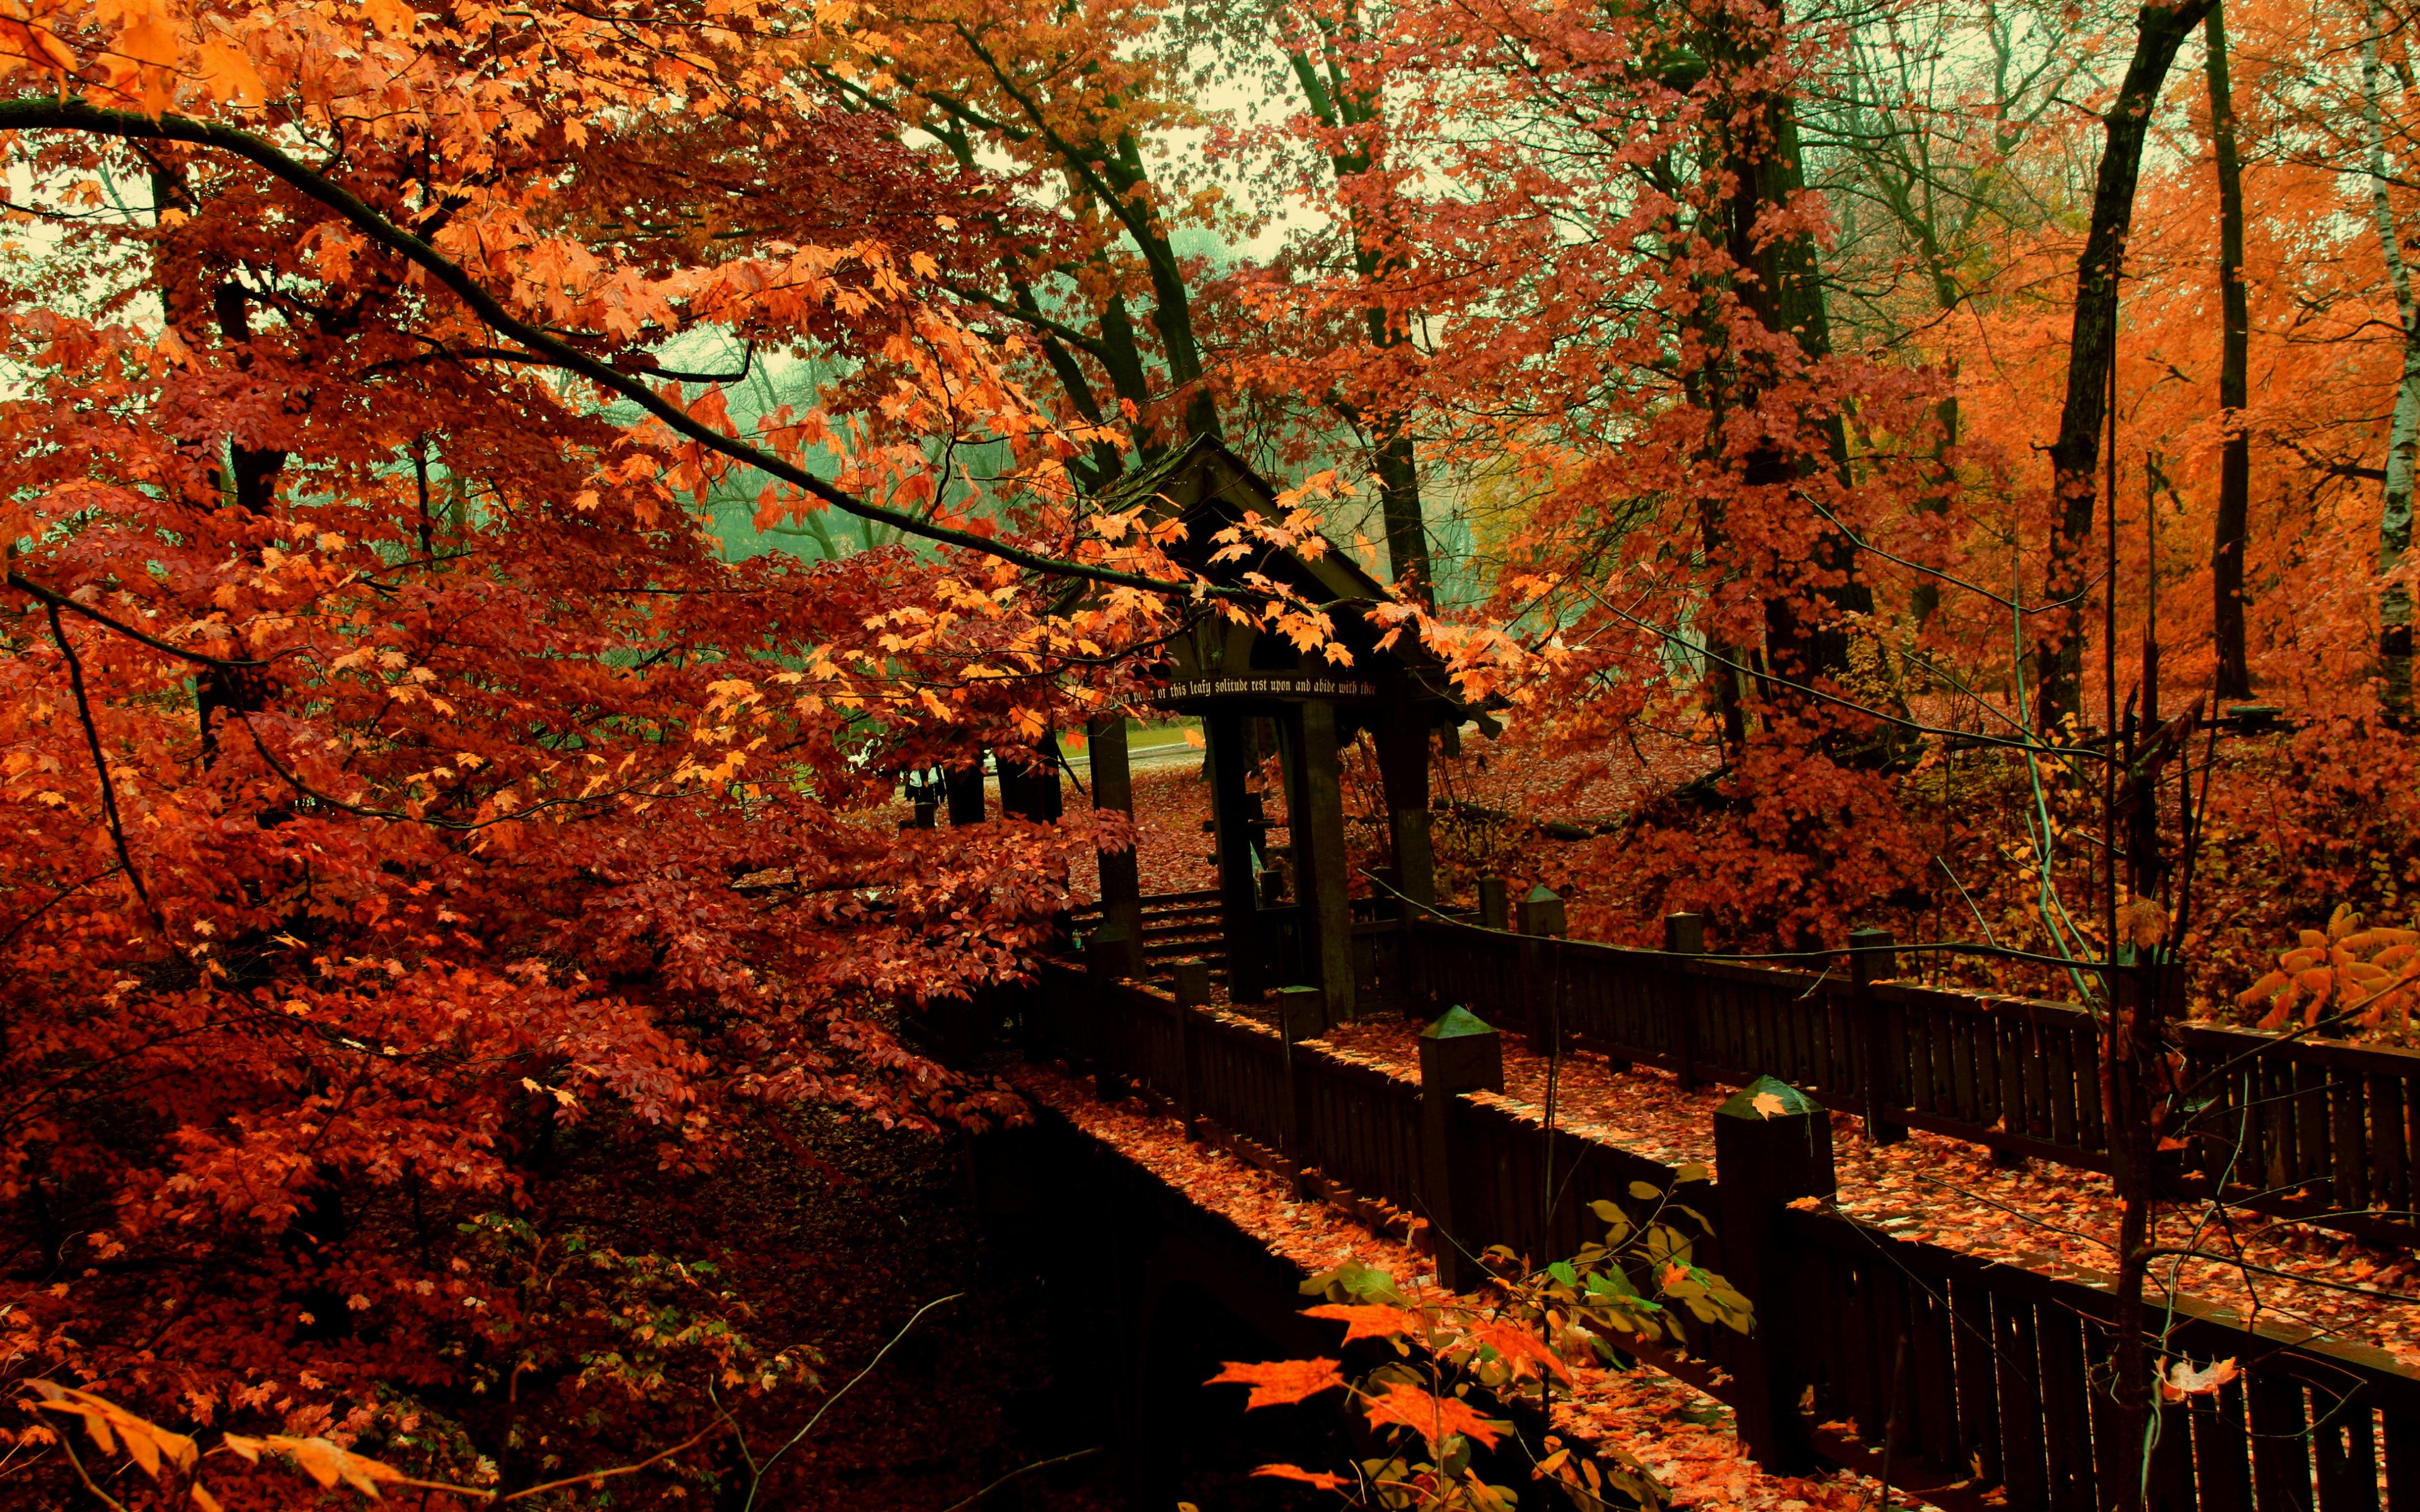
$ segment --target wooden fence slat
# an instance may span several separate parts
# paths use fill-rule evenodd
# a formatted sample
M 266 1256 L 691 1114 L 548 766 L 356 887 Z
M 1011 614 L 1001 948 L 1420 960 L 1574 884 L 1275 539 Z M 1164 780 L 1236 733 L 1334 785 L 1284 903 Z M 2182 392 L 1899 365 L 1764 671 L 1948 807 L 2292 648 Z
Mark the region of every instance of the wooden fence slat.
M 2325 1192 L 2333 1168 L 2332 1128 L 2329 1101 L 2330 1070 L 2322 1066 L 2298 1061 L 2296 1065 L 2298 1144 L 2297 1180 Z
M 2075 1145 L 2079 1133 L 2079 1117 L 2077 1088 L 2071 1036 L 2055 1032 L 2043 1035 L 2050 1121 L 2050 1139 L 2060 1145 Z
M 2337 1073 L 2331 1076 L 2330 1103 L 2335 1120 L 2332 1134 L 2333 1162 L 2329 1176 L 2331 1195 L 2336 1207 L 2356 1211 L 2369 1206 L 2367 1170 L 2369 1147 L 2366 1077 L 2350 1073 Z
M 2191 1414 L 2195 1486 L 2200 1512 L 2252 1512 L 2252 1490 L 2243 1387 L 2230 1383 L 2213 1396 L 2195 1399 Z
M 2253 1453 L 2253 1478 L 2257 1512 L 2312 1512 L 2312 1483 L 2309 1438 L 2303 1386 L 2281 1369 L 2262 1364 L 2246 1372 L 2247 1418 Z
M 1992 1297 L 1987 1288 L 1974 1281 L 1962 1278 L 1950 1284 L 1959 1440 L 1958 1462 L 1971 1468 L 1980 1483 L 1994 1484 L 2002 1479 L 2001 1420 L 1994 1364 Z
M 2390 1411 L 2381 1413 L 2381 1428 L 2389 1512 L 2420 1512 L 2420 1421 Z
M 2369 1205 L 2392 1211 L 2408 1211 L 2412 1207 L 2407 1183 L 2405 1121 L 2403 1091 L 2405 1084 L 2398 1079 L 2371 1073 L 2366 1078 L 2369 1122 Z
M 1937 1471 L 1955 1472 L 1962 1467 L 1954 1359 L 1954 1324 L 1947 1297 L 1939 1290 L 1912 1280 L 1909 1288 L 1912 1360 L 1911 1383 L 1915 1392 L 1913 1422 L 1917 1429 L 1917 1443 L 1924 1462 Z
M 1993 1335 L 2001 1410 L 2001 1459 L 2009 1505 L 2013 1508 L 2045 1506 L 2050 1499 L 2046 1461 L 2049 1440 L 2040 1388 L 2042 1364 L 2039 1350 L 2037 1306 L 2030 1301 L 2003 1296 L 1993 1299 Z
M 2159 1435 L 2146 1484 L 2148 1512 L 2195 1512 L 2190 1412 L 2185 1403 L 2155 1404 L 2160 1415 Z
M 2379 1512 L 2374 1411 L 2357 1392 L 2349 1398 L 2329 1403 L 2322 1393 L 2313 1430 L 2320 1512 Z
M 2086 1394 L 2086 1377 L 2081 1321 L 2072 1312 L 2046 1306 L 2038 1312 L 2038 1335 L 2040 1364 L 2039 1381 L 2043 1410 L 2042 1421 L 2049 1474 L 2046 1504 L 2055 1512 L 2096 1512 L 2097 1470 Z

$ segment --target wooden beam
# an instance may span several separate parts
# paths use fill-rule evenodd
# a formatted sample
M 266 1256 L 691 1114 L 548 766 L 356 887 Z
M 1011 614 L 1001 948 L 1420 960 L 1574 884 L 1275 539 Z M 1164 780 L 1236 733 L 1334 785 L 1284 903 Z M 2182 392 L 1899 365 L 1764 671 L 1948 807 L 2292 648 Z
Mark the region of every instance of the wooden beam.
M 1308 964 L 1325 994 L 1328 1024 L 1346 1022 L 1355 1016 L 1356 987 L 1348 891 L 1350 876 L 1345 846 L 1336 712 L 1333 703 L 1316 699 L 1303 702 L 1293 717 L 1295 767 L 1289 806 L 1294 842 L 1297 894 L 1305 925 Z
M 1247 746 L 1244 717 L 1233 713 L 1210 713 L 1202 719 L 1212 773 L 1214 825 L 1231 1002 L 1256 1001 L 1265 984 L 1261 965 L 1256 920 L 1257 902 L 1252 863 L 1253 835 L 1248 822 L 1254 817 L 1248 800 L 1248 776 L 1252 755 Z
M 1430 822 L 1430 717 L 1434 704 L 1406 698 L 1392 702 L 1373 731 L 1388 810 L 1396 887 L 1411 901 L 1423 906 L 1435 903 L 1434 861 Z
M 1140 979 L 1142 975 L 1140 898 L 1137 852 L 1130 844 L 1126 849 L 1097 853 L 1104 926 L 1122 931 L 1132 956 L 1125 974 Z M 1090 720 L 1088 727 L 1093 805 L 1095 810 L 1118 810 L 1132 819 L 1133 806 L 1125 722 L 1123 714 L 1113 714 Z

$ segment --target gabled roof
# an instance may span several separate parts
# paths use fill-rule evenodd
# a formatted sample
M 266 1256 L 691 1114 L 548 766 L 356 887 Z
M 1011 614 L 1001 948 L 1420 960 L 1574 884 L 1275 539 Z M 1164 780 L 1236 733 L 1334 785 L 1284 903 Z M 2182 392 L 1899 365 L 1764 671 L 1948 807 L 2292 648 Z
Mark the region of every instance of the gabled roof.
M 1180 563 L 1217 583 L 1240 582 L 1247 572 L 1257 571 L 1321 602 L 1383 603 L 1390 596 L 1383 582 L 1330 540 L 1326 550 L 1312 558 L 1293 550 L 1262 546 L 1252 556 L 1218 562 L 1210 560 L 1219 548 L 1213 538 L 1254 513 L 1270 521 L 1282 516 L 1276 490 L 1249 464 L 1218 440 L 1199 436 L 1187 440 L 1143 468 L 1126 475 L 1096 498 L 1105 508 L 1121 512 L 1143 505 L 1155 521 L 1174 515 L 1186 527 L 1185 540 L 1171 550 Z
M 1270 521 L 1283 515 L 1274 487 L 1229 447 L 1214 438 L 1194 436 L 1122 479 L 1096 498 L 1102 508 L 1122 512 L 1140 507 L 1155 523 L 1174 517 L 1185 526 L 1184 539 L 1169 548 L 1171 558 L 1217 584 L 1240 584 L 1248 573 L 1257 573 L 1327 609 L 1340 640 L 1361 667 L 1389 667 L 1419 687 L 1450 698 L 1440 661 L 1413 637 L 1402 636 L 1386 651 L 1376 647 L 1387 629 L 1356 606 L 1374 607 L 1391 598 L 1386 584 L 1331 541 L 1317 554 L 1261 544 L 1247 557 L 1212 561 L 1220 548 L 1215 538 L 1253 513 Z

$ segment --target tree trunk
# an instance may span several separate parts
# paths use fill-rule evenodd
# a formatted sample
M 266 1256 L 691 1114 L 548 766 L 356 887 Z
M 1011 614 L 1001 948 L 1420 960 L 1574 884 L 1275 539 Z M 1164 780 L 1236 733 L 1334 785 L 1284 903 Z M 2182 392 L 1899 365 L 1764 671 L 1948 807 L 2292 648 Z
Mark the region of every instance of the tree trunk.
M 1792 337 L 1801 358 L 1811 363 L 1832 355 L 1814 239 L 1802 232 L 1759 237 L 1759 224 L 1768 213 L 1785 211 L 1806 188 L 1794 105 L 1787 95 L 1768 91 L 1751 102 L 1730 164 L 1739 187 L 1730 218 L 1728 250 L 1740 274 L 1739 301 L 1768 332 Z M 1827 521 L 1815 531 L 1804 585 L 1777 581 L 1770 586 L 1765 613 L 1767 648 L 1775 674 L 1788 685 L 1847 670 L 1847 639 L 1839 622 L 1842 613 L 1871 611 L 1871 590 L 1857 576 L 1854 544 L 1844 531 Z M 1778 485 L 1812 474 L 1816 460 L 1769 442 L 1759 444 L 1746 459 L 1744 481 L 1752 486 Z M 1845 428 L 1837 409 L 1821 422 L 1828 461 L 1845 478 L 1848 462 Z M 1761 356 L 1752 361 L 1745 387 L 1752 392 L 1777 383 L 1785 376 Z M 1741 67 L 1758 68 L 1770 53 L 1769 39 L 1760 39 L 1741 50 Z
M 1947 514 L 1958 490 L 1958 479 L 1950 457 L 1959 441 L 1962 417 L 1956 389 L 1957 372 L 1953 362 L 1950 372 L 1952 391 L 1935 405 L 1936 430 L 1934 462 L 1942 491 L 1920 498 L 1916 506 L 1921 513 L 1940 516 Z M 1911 611 L 1919 635 L 1938 610 L 1941 595 L 1940 581 L 1929 574 L 1914 587 L 1911 599 Z M 1954 311 L 1955 302 L 1944 304 L 1945 311 Z
M 2105 120 L 2105 143 L 2098 172 L 2086 248 L 2080 260 L 2065 398 L 2058 433 L 2052 448 L 2056 523 L 2051 539 L 2047 598 L 2074 597 L 2083 579 L 2084 554 L 2094 519 L 2102 429 L 2106 420 L 2106 392 L 2114 361 L 2120 276 L 2151 111 L 2183 39 L 2200 24 L 2214 0 L 2182 0 L 2172 6 L 2153 2 L 2138 10 L 2136 49 Z M 2050 610 L 2034 653 L 2040 724 L 2047 729 L 2080 713 L 2083 615 L 2074 607 Z
M 259 712 L 268 706 L 273 688 L 266 669 L 208 667 L 195 679 L 196 710 L 203 764 L 214 764 L 220 748 L 220 730 L 226 719 Z M 226 502 L 242 514 L 256 517 L 268 516 L 274 509 L 276 479 L 287 460 L 286 451 L 255 447 L 230 438 L 226 453 Z M 247 296 L 232 282 L 222 282 L 213 292 L 213 310 L 223 339 L 234 354 L 235 366 L 240 371 L 252 366 Z
M 2385 460 L 2377 571 L 2383 582 L 2380 597 L 2380 663 L 2381 713 L 2394 721 L 2410 717 L 2412 700 L 2412 600 L 2410 587 L 2397 577 L 2411 545 L 2415 457 L 2420 457 L 2420 318 L 2389 195 L 2390 171 L 2385 150 L 2381 97 L 2381 8 L 2371 4 L 2362 44 L 2363 115 L 2374 223 L 2403 335 L 2401 376 L 2392 417 Z
M 1423 603 L 1434 604 L 1433 566 L 1425 527 L 1414 442 L 1403 413 L 1387 409 L 1370 417 L 1382 516 L 1391 577 Z M 1290 54 L 1292 69 L 1314 116 L 1329 131 L 1371 131 L 1379 123 L 1379 99 L 1373 91 L 1356 87 L 1335 55 L 1333 32 L 1326 73 L 1304 52 Z M 1400 263 L 1386 253 L 1387 227 L 1373 223 L 1370 208 L 1356 199 L 1347 217 L 1357 277 L 1374 289 Z M 1406 333 L 1383 304 L 1373 302 L 1362 312 L 1371 343 L 1380 353 L 1395 353 L 1407 345 Z M 1330 153 L 1331 173 L 1342 190 L 1373 166 L 1367 135 Z
M 2248 300 L 2243 279 L 2243 199 L 2222 4 L 2214 4 L 2205 23 L 2206 64 L 2220 214 L 2220 281 L 2224 332 L 2218 396 L 2227 423 L 2213 536 L 2213 631 L 2217 661 L 2214 693 L 2221 699 L 2250 697 L 2243 585 L 2248 528 L 2249 440 L 2242 417 L 2248 401 Z

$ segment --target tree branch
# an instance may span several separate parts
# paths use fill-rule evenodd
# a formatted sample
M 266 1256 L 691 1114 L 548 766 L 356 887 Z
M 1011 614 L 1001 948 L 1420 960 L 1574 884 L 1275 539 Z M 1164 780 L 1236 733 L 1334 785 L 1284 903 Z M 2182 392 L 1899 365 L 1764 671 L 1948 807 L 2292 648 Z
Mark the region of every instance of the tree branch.
M 225 125 L 168 114 L 156 118 L 134 112 L 109 110 L 79 100 L 33 98 L 0 102 L 0 131 L 59 130 L 135 141 L 174 141 L 215 148 L 249 161 L 291 188 L 336 212 L 370 241 L 419 268 L 454 294 L 489 327 L 550 360 L 554 366 L 627 398 L 672 430 L 694 442 L 764 471 L 842 511 L 943 545 L 954 546 L 1045 573 L 1160 594 L 1193 594 L 1200 586 L 1052 557 L 974 532 L 945 526 L 859 498 L 783 458 L 721 432 L 663 399 L 649 387 L 512 313 L 461 266 L 384 216 L 348 190 L 257 136 Z
M 269 662 L 248 658 L 221 658 L 194 652 L 150 635 L 102 613 L 80 602 L 26 579 L 11 568 L 6 575 L 6 585 L 23 593 L 47 606 L 55 627 L 58 609 L 69 609 L 153 649 L 196 664 L 225 670 L 253 669 L 268 666 Z
M 151 899 L 132 859 L 116 802 L 113 781 L 86 692 L 80 661 L 65 631 L 55 603 L 44 606 L 53 636 L 64 656 L 69 671 L 70 686 L 97 774 L 106 827 L 115 846 L 118 860 L 134 892 L 156 925 L 164 932 L 166 922 Z

